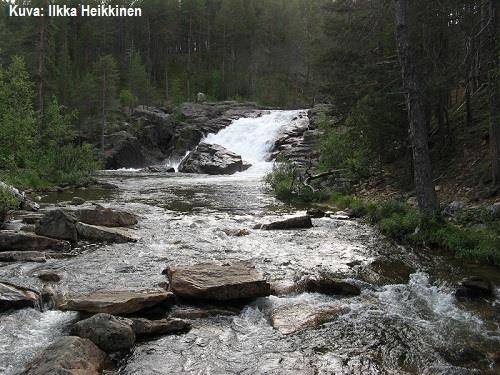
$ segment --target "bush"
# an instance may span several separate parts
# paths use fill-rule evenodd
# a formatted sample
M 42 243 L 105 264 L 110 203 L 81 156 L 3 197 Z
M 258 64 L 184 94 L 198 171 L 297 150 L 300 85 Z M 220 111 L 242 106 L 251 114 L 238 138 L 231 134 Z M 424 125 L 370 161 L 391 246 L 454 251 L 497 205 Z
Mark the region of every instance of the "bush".
M 12 195 L 4 185 L 3 187 L 0 183 L 0 225 L 5 219 L 6 215 L 10 209 L 15 209 L 19 208 L 21 202 Z

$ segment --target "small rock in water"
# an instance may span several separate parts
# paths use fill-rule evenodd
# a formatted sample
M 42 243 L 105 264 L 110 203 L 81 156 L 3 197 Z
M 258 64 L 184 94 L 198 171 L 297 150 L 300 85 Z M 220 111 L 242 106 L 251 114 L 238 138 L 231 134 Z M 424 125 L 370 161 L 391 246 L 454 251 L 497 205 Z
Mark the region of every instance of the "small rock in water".
M 325 217 L 326 213 L 322 210 L 317 208 L 311 208 L 307 210 L 306 214 L 311 217 L 314 218 L 320 218 Z
M 0 312 L 2 312 L 11 309 L 20 309 L 28 307 L 35 307 L 39 305 L 40 296 L 35 291 L 8 283 L 0 283 Z
M 37 277 L 41 280 L 47 282 L 58 282 L 62 279 L 61 278 L 57 273 L 51 272 L 44 272 L 37 275 Z
M 150 320 L 142 318 L 131 318 L 132 323 L 132 327 L 137 337 L 148 337 L 152 336 L 174 334 L 183 333 L 187 332 L 191 328 L 191 324 L 181 319 L 172 319 Z
M 74 206 L 83 205 L 85 203 L 85 199 L 84 199 L 80 197 L 73 197 L 71 201 L 70 202 L 71 205 L 76 205 Z
M 10 252 L 0 252 L 0 262 L 35 262 L 42 263 L 46 262 L 46 256 L 44 252 L 34 251 L 12 251 Z
M 49 346 L 30 364 L 28 368 L 23 374 L 26 375 L 46 375 L 50 374 L 71 375 L 97 375 L 106 369 L 112 368 L 112 364 L 107 354 L 98 347 L 90 340 L 72 336 L 66 336 L 60 338 L 55 342 Z
M 455 291 L 455 296 L 459 298 L 470 298 L 493 297 L 495 293 L 493 284 L 488 280 L 483 279 L 479 277 L 470 277 L 461 281 L 459 288 Z
M 111 353 L 129 350 L 135 344 L 136 338 L 136 334 L 132 328 L 133 322 L 128 319 L 116 317 L 112 315 L 104 313 L 100 313 L 81 321 L 75 324 L 72 329 L 72 334 L 79 337 L 89 339 L 107 353 Z
M 126 227 L 134 225 L 138 223 L 138 217 L 134 214 L 120 210 L 115 210 L 97 205 L 95 209 L 90 208 L 86 209 L 79 209 L 73 212 L 78 220 L 86 224 L 110 227 Z
M 254 266 L 247 262 L 236 262 L 231 264 L 221 265 L 211 263 L 207 263 L 188 266 L 179 266 L 171 267 L 166 270 L 172 290 L 177 296 L 194 299 L 218 301 L 240 300 L 249 299 L 266 296 L 270 295 L 270 285 L 259 271 L 256 270 Z
M 250 231 L 246 229 L 224 229 L 222 230 L 226 235 L 230 236 L 237 237 L 245 236 L 250 234 Z
M 319 293 L 329 295 L 344 295 L 355 296 L 360 295 L 361 291 L 359 287 L 351 283 L 344 281 L 340 280 L 336 280 L 324 277 L 315 279 L 311 278 L 307 278 L 304 282 L 304 287 L 306 292 L 313 293 Z
M 254 227 L 255 229 L 272 230 L 276 230 L 299 229 L 305 229 L 313 227 L 312 222 L 310 216 L 302 216 L 298 217 L 294 217 L 280 221 L 273 222 L 269 224 L 261 224 Z

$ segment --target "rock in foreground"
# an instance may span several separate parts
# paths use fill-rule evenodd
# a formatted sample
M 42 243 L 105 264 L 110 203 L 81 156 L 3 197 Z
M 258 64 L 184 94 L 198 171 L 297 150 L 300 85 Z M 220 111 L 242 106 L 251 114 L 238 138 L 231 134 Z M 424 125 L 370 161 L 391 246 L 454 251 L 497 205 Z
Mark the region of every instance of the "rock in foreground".
M 188 173 L 198 173 L 214 175 L 230 175 L 248 169 L 251 165 L 244 162 L 240 156 L 228 150 L 221 146 L 204 143 L 200 143 L 197 148 L 186 157 L 179 166 L 179 172 Z
M 136 237 L 126 229 L 118 228 L 112 228 L 100 226 L 81 223 L 77 223 L 76 226 L 79 238 L 88 240 L 92 241 L 105 242 L 121 243 L 130 242 L 135 242 L 139 239 Z
M 141 290 L 124 290 L 98 291 L 90 294 L 78 296 L 68 299 L 61 307 L 62 310 L 70 310 L 83 311 L 93 313 L 124 314 L 130 314 L 148 308 L 152 307 L 160 303 L 165 302 L 174 298 L 173 294 L 161 289 L 145 289 Z
M 29 307 L 36 307 L 39 303 L 39 295 L 34 291 L 7 283 L 0 283 L 0 312 L 11 309 L 19 309 Z
M 0 231 L 0 251 L 31 250 L 44 250 L 48 249 L 62 251 L 70 249 L 70 244 L 66 241 L 46 237 L 24 232 L 18 232 L 7 230 L 3 231 Z
M 128 319 L 117 317 L 104 313 L 99 313 L 89 318 L 76 323 L 72 329 L 72 334 L 84 338 L 89 339 L 107 353 L 112 353 L 120 351 L 125 351 L 131 349 L 135 343 L 136 337 L 134 330 L 132 328 L 132 322 Z
M 346 310 L 340 307 L 318 307 L 305 304 L 298 304 L 294 305 L 284 306 L 273 311 L 271 318 L 272 326 L 282 334 L 287 335 L 307 329 L 313 329 L 317 328 L 323 324 L 334 320 L 339 316 L 347 312 Z
M 269 224 L 258 224 L 254 229 L 272 230 L 276 230 L 299 229 L 307 229 L 313 227 L 312 222 L 310 216 L 302 216 L 298 217 L 295 217 L 279 221 L 273 222 Z
M 23 374 L 28 375 L 45 375 L 49 374 L 66 375 L 96 375 L 101 374 L 102 370 L 111 366 L 108 356 L 91 341 L 87 339 L 72 336 L 60 337 L 55 343 L 45 349 L 31 364 Z
M 238 262 L 232 264 L 222 265 L 207 263 L 188 266 L 177 266 L 166 269 L 170 283 L 171 290 L 178 296 L 187 298 L 214 301 L 246 300 L 270 295 L 270 285 L 263 276 L 261 272 L 257 271 L 254 266 L 246 262 Z
M 36 234 L 48 237 L 75 242 L 77 241 L 77 231 L 75 225 L 77 221 L 76 217 L 71 214 L 60 209 L 48 211 L 36 225 L 35 230 Z
M 135 215 L 126 211 L 118 210 L 98 206 L 94 209 L 80 209 L 75 211 L 74 213 L 78 220 L 86 224 L 110 227 L 125 227 L 135 225 L 138 221 L 138 217 Z

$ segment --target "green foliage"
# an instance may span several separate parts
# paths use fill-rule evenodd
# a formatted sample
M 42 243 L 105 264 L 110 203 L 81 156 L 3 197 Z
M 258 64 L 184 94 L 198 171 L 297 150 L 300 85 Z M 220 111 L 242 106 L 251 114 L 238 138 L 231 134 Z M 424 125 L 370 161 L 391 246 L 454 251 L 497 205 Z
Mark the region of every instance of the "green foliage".
M 124 89 L 120 91 L 120 103 L 122 107 L 132 108 L 138 104 L 138 98 L 132 94 L 132 92 L 127 89 Z
M 149 82 L 145 66 L 142 60 L 141 55 L 137 52 L 133 52 L 130 57 L 127 72 L 128 91 L 133 95 L 140 104 L 148 104 L 149 94 Z
M 15 198 L 8 190 L 8 188 L 0 184 L 0 224 L 3 222 L 7 213 L 10 209 L 15 209 L 19 208 L 20 202 L 20 201 Z

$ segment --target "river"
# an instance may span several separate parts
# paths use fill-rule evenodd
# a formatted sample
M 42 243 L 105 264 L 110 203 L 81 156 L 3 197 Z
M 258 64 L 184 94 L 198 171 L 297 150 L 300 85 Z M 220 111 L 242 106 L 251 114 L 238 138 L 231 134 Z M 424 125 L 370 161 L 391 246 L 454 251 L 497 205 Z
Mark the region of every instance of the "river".
M 97 203 L 134 212 L 141 217 L 136 229 L 142 239 L 136 243 L 100 245 L 84 244 L 74 249 L 77 256 L 67 259 L 53 259 L 45 263 L 0 263 L 0 279 L 40 289 L 44 285 L 34 275 L 42 271 L 56 271 L 63 279 L 56 287 L 63 293 L 89 292 L 100 289 L 117 289 L 155 286 L 166 280 L 162 272 L 167 266 L 205 262 L 252 261 L 273 284 L 288 285 L 307 275 L 332 274 L 357 284 L 362 290 L 361 296 L 338 297 L 306 293 L 299 293 L 261 298 L 245 306 L 233 316 L 222 315 L 194 320 L 192 331 L 183 335 L 166 336 L 137 344 L 132 353 L 119 364 L 119 374 L 443 374 L 467 374 L 487 370 L 497 374 L 500 357 L 500 300 L 458 301 L 453 295 L 453 286 L 462 278 L 472 274 L 490 277 L 498 287 L 500 283 L 498 269 L 471 265 L 465 266 L 446 254 L 398 246 L 380 235 L 374 228 L 356 220 L 313 219 L 314 228 L 304 230 L 282 231 L 264 231 L 251 229 L 255 224 L 300 213 L 300 209 L 280 203 L 263 188 L 262 176 L 272 165 L 264 160 L 270 147 L 282 129 L 302 111 L 274 111 L 256 119 L 240 119 L 216 135 L 209 135 L 207 141 L 220 144 L 240 154 L 255 166 L 247 171 L 231 176 L 186 175 L 177 173 L 151 174 L 130 170 L 99 172 L 99 178 L 119 186 L 116 191 L 84 190 L 46 195 L 42 201 L 47 207 L 80 195 L 88 204 Z M 0 374 L 19 374 L 36 355 L 59 336 L 67 333 L 71 324 L 78 318 L 76 313 L 26 309 L 0 314 Z M 271 325 L 272 314 L 293 306 L 297 314 L 337 307 L 343 314 L 315 329 L 307 329 L 288 335 L 282 334 Z M 382 281 L 361 276 L 368 264 L 382 258 L 386 274 L 395 274 Z M 250 235 L 240 237 L 228 236 L 222 229 L 250 229 Z M 398 262 L 403 262 L 410 270 L 409 280 L 401 281 Z

